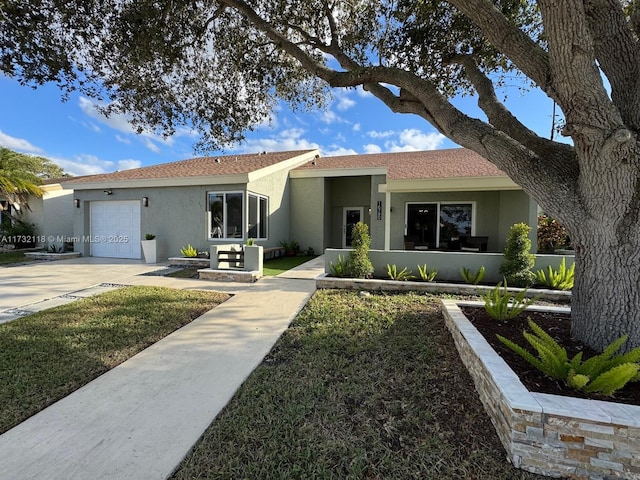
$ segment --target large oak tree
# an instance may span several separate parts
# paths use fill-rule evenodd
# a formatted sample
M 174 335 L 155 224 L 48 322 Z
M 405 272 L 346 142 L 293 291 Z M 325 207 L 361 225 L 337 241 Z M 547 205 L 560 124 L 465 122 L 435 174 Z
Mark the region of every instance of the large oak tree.
M 364 87 L 395 112 L 418 115 L 460 145 L 476 151 L 502 169 L 546 210 L 568 228 L 576 248 L 576 281 L 573 291 L 572 327 L 575 336 L 597 349 L 628 332 L 631 345 L 640 346 L 640 154 L 637 135 L 640 124 L 640 11 L 635 0 L 342 0 L 180 0 L 0 0 L 0 63 L 2 71 L 29 85 L 55 81 L 66 91 L 78 89 L 92 96 L 111 100 L 106 110 L 128 112 L 139 129 L 152 127 L 169 135 L 179 125 L 188 124 L 203 132 L 201 148 L 217 147 L 242 138 L 242 133 L 268 116 L 276 102 L 283 99 L 301 109 L 321 105 L 328 87 Z M 495 92 L 505 75 L 519 74 L 555 102 L 565 118 L 562 134 L 572 139 L 572 146 L 538 136 L 509 112 Z M 474 93 L 486 118 L 475 119 L 453 106 L 449 99 L 463 91 Z

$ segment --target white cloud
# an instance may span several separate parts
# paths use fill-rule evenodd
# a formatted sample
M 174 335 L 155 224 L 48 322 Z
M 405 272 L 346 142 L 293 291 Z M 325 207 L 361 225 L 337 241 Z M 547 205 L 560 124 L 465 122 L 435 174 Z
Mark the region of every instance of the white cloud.
M 397 135 L 397 132 L 392 130 L 387 130 L 389 131 L 367 131 L 366 135 L 372 138 L 385 138 Z
M 131 144 L 131 140 L 118 134 L 116 134 L 115 137 L 118 142 L 129 145 Z
M 385 146 L 389 152 L 394 152 L 418 151 L 425 150 L 436 150 L 446 140 L 445 136 L 437 132 L 425 133 L 417 129 L 405 129 L 399 133 L 398 138 L 399 142 L 392 140 L 385 142 Z
M 336 108 L 340 111 L 345 111 L 355 106 L 356 102 L 349 97 L 349 91 L 345 90 L 339 90 L 335 92 L 336 102 Z
M 259 138 L 247 139 L 239 146 L 232 150 L 241 153 L 271 152 L 293 150 L 317 149 L 319 146 L 316 142 L 311 142 L 303 137 L 305 130 L 297 128 L 291 128 L 280 132 L 272 136 L 265 138 Z
M 329 149 L 322 148 L 321 150 L 322 156 L 330 157 L 333 156 L 357 155 L 357 152 L 353 149 L 341 147 L 335 145 L 331 145 Z
M 161 149 L 149 138 L 143 138 L 142 141 L 145 147 L 155 153 L 160 153 Z
M 361 129 L 361 124 L 359 123 L 355 123 L 352 128 L 353 131 L 355 132 L 359 132 Z
M 364 152 L 368 154 L 371 154 L 382 153 L 382 149 L 379 145 L 375 144 L 366 144 L 368 145 L 364 145 Z
M 373 94 L 363 89 L 363 88 L 360 84 L 356 89 L 357 95 L 362 98 L 366 98 L 373 97 Z
M 24 153 L 42 154 L 43 150 L 30 143 L 29 141 L 8 135 L 1 131 L 0 132 L 0 146 L 16 151 Z
M 125 159 L 117 161 L 103 160 L 94 155 L 86 154 L 80 154 L 71 159 L 65 158 L 49 158 L 66 172 L 76 176 L 99 174 L 112 172 L 116 170 L 124 170 L 142 167 L 141 160 Z
M 90 99 L 85 97 L 79 96 L 79 106 L 83 113 L 89 117 L 111 128 L 127 135 L 133 136 L 141 140 L 145 147 L 158 154 L 161 151 L 158 143 L 168 146 L 174 145 L 176 137 L 185 136 L 194 138 L 198 135 L 195 131 L 185 128 L 177 128 L 175 134 L 169 137 L 165 137 L 146 131 L 139 133 L 132 127 L 127 116 L 123 114 L 111 114 L 108 118 L 97 109 L 98 104 Z M 125 143 L 124 136 L 120 135 L 115 138 L 120 142 Z

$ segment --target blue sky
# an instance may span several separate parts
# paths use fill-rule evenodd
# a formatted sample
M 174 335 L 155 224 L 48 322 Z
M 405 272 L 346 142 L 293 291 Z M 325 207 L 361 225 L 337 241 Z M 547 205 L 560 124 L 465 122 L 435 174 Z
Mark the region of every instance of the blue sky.
M 107 119 L 96 110 L 94 100 L 73 93 L 67 102 L 62 102 L 60 90 L 54 85 L 43 86 L 35 90 L 21 85 L 12 79 L 0 75 L 0 145 L 22 153 L 41 155 L 50 159 L 75 176 L 109 172 L 185 159 L 196 156 L 193 149 L 196 139 L 187 128 L 181 129 L 172 137 L 167 139 L 154 135 L 136 134 L 123 116 L 113 116 Z M 283 105 L 274 113 L 272 123 L 251 132 L 245 142 L 222 152 L 209 152 L 213 154 L 225 154 L 319 148 L 323 156 L 453 148 L 455 144 L 441 135 L 425 121 L 415 116 L 395 114 L 374 97 L 361 90 L 336 90 L 332 101 L 326 110 L 294 114 Z M 507 97 L 507 105 L 530 128 L 546 138 L 550 135 L 552 104 L 542 93 L 534 91 L 523 94 L 516 83 L 500 92 Z M 470 115 L 482 118 L 473 97 L 457 98 L 454 103 Z

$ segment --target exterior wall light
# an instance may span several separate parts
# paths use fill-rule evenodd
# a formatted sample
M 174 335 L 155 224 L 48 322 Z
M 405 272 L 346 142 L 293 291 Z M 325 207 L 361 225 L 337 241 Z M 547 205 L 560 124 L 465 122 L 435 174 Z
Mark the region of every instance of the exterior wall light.
M 147 197 L 143 197 L 142 200 L 142 206 L 144 207 L 148 207 L 149 205 L 149 198 Z
M 112 191 L 110 188 L 109 190 L 105 190 L 102 192 L 106 195 L 112 195 Z
M 73 200 L 74 206 L 76 208 L 80 208 L 80 203 L 81 205 L 80 199 L 77 199 L 77 198 Z

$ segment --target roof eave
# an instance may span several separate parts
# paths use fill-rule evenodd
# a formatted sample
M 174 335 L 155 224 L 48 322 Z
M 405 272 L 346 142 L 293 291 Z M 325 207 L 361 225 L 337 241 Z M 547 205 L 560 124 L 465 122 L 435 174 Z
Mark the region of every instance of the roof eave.
M 485 176 L 481 177 L 457 177 L 422 179 L 388 179 L 386 185 L 386 192 L 400 193 L 401 192 L 439 192 L 462 191 L 488 191 L 511 190 L 521 190 L 521 187 L 515 183 L 507 176 Z
M 147 179 L 113 180 L 106 180 L 95 182 L 80 182 L 76 183 L 66 182 L 63 184 L 63 188 L 73 190 L 91 190 L 108 188 L 112 189 L 121 188 L 143 188 L 166 187 L 209 185 L 245 184 L 249 182 L 249 174 L 236 174 L 232 175 L 225 175 L 182 177 L 159 178 Z

